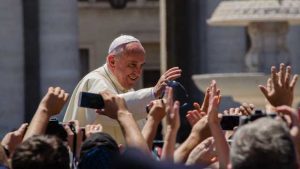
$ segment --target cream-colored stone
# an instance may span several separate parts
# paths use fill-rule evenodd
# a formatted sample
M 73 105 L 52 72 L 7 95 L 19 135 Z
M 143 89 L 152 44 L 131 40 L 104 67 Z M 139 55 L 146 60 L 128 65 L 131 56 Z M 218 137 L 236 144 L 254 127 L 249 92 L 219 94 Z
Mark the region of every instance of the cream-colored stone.
M 221 96 L 229 96 L 233 98 L 237 102 L 241 103 L 245 102 L 254 104 L 256 108 L 261 109 L 265 108 L 266 101 L 264 96 L 258 87 L 258 85 L 266 85 L 267 80 L 270 75 L 266 75 L 262 73 L 226 73 L 222 74 L 211 74 L 197 75 L 193 75 L 192 78 L 197 87 L 203 92 L 204 92 L 212 80 L 217 80 L 217 86 L 221 91 Z M 300 102 L 300 83 L 297 83 L 295 89 L 295 94 L 294 98 L 293 107 L 297 107 Z
M 291 24 L 300 24 L 300 0 L 281 0 L 283 1 L 277 0 L 230 0 L 228 1 L 222 1 L 218 6 L 214 12 L 212 16 L 208 21 L 208 24 L 216 26 L 245 26 L 253 22 L 259 22 L 263 21 L 276 22 L 288 21 L 290 25 Z

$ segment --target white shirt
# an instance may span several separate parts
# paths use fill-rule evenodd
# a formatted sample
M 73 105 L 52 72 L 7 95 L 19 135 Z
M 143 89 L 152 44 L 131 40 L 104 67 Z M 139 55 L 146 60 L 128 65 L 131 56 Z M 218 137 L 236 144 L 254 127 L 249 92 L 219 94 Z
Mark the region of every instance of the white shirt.
M 120 136 L 120 132 L 118 123 L 114 120 L 108 117 L 103 115 L 99 115 L 92 109 L 83 108 L 78 106 L 78 101 L 80 92 L 84 91 L 98 94 L 99 92 L 107 90 L 124 98 L 127 106 L 129 110 L 133 115 L 136 120 L 141 120 L 146 118 L 146 111 L 145 106 L 155 99 L 152 88 L 148 88 L 142 89 L 135 91 L 131 88 L 128 92 L 121 86 L 114 76 L 109 70 L 106 64 L 101 67 L 93 71 L 88 74 L 80 81 L 76 87 L 73 92 L 63 120 L 65 122 L 72 120 L 79 120 L 80 126 L 84 126 L 88 124 L 102 124 L 104 131 L 112 135 L 116 140 L 120 141 L 123 136 Z M 142 122 L 140 121 L 138 126 L 142 127 Z

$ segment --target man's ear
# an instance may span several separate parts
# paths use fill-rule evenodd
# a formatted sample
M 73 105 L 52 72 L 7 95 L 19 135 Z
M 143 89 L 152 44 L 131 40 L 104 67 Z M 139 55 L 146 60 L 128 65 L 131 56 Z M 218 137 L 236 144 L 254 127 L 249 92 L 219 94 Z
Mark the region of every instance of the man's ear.
M 107 61 L 108 65 L 110 68 L 114 68 L 115 66 L 115 56 L 111 54 L 107 56 Z

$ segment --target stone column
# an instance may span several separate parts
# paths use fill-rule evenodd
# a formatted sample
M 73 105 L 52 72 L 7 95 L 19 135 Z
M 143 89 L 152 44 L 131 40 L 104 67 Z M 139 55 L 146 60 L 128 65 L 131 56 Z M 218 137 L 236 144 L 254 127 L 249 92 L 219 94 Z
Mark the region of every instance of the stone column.
M 43 96 L 45 94 L 49 86 L 59 86 L 65 89 L 67 92 L 72 93 L 73 90 L 79 79 L 79 67 L 78 44 L 78 9 L 76 0 L 41 0 L 40 3 L 40 53 L 41 87 L 41 91 Z M 61 113 L 60 117 L 64 116 Z
M 206 30 L 206 35 L 205 39 L 207 48 L 206 49 L 205 59 L 204 60 L 207 67 L 206 73 L 223 73 L 242 72 L 246 72 L 244 61 L 244 57 L 246 50 L 247 45 L 246 42 L 246 33 L 244 28 L 238 27 L 215 27 L 207 25 Z M 209 18 L 212 14 L 214 10 L 221 1 L 222 0 L 206 0 L 206 17 Z
M 278 66 L 280 63 L 284 63 L 289 64 L 290 62 L 290 53 L 287 47 L 286 42 L 286 36 L 288 32 L 289 27 L 288 22 L 255 22 L 250 24 L 248 27 L 248 31 L 251 39 L 251 47 L 246 56 L 246 64 L 250 72 L 263 72 L 269 74 L 270 72 L 270 67 L 274 65 Z
M 24 108 L 24 83 L 23 64 L 24 60 L 23 39 L 22 1 L 20 0 L 2 0 L 0 4 L 0 60 L 0 75 L 1 79 L 0 88 L 0 137 L 2 138 L 4 134 L 13 129 L 17 127 L 23 122 Z

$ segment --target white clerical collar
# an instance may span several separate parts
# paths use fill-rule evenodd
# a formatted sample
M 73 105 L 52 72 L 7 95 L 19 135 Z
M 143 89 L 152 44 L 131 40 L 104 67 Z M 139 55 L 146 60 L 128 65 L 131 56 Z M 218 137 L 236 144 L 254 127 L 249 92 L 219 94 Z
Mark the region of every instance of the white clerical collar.
M 107 66 L 107 64 L 104 64 L 104 70 L 109 79 L 114 86 L 118 92 L 125 93 L 132 90 L 133 89 L 126 90 L 128 89 L 126 89 L 119 83 L 117 79 L 109 69 Z

